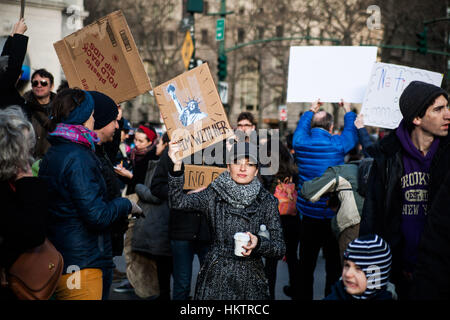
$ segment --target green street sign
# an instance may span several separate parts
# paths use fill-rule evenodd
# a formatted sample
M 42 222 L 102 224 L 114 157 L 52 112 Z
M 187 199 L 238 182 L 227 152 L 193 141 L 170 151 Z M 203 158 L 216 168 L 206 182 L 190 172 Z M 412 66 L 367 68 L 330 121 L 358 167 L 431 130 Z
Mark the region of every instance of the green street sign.
M 225 19 L 223 18 L 219 18 L 221 19 L 217 19 L 216 26 L 216 41 L 220 41 L 224 40 L 224 35 L 225 23 Z

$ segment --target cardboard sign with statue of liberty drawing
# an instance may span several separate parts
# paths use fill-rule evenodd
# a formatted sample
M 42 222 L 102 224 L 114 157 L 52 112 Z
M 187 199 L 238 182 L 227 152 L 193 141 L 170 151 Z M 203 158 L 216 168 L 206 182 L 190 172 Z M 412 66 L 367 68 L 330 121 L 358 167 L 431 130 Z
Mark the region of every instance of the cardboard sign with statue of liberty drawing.
M 230 125 L 208 65 L 205 63 L 168 81 L 154 88 L 154 94 L 169 136 L 171 140 L 175 139 L 180 145 L 180 152 L 176 155 L 178 159 L 182 159 L 209 146 L 219 142 L 233 135 L 233 130 Z

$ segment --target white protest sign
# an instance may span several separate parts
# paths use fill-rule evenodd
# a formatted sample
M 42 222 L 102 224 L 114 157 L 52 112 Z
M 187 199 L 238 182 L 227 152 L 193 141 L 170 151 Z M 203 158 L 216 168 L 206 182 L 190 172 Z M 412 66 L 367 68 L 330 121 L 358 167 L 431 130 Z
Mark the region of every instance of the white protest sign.
M 343 98 L 345 102 L 358 103 L 362 103 L 373 63 L 376 62 L 377 51 L 377 47 L 333 46 L 302 46 L 298 47 L 291 47 L 290 52 L 287 98 L 287 102 L 312 102 L 320 98 L 322 102 L 340 102 Z
M 364 124 L 366 125 L 392 129 L 396 128 L 403 117 L 399 108 L 399 100 L 402 93 L 409 83 L 416 80 L 426 82 L 437 86 L 441 86 L 443 75 L 435 72 L 393 64 L 381 63 L 375 63 L 373 66 L 365 97 L 362 106 L 361 112 L 364 116 Z

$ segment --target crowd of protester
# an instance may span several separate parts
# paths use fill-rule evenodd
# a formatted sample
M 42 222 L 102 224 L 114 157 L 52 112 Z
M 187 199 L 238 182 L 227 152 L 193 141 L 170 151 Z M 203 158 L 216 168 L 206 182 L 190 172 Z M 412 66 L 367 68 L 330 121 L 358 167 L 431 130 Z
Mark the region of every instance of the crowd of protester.
M 286 261 L 289 281 L 283 288 L 285 294 L 295 300 L 313 300 L 314 274 L 319 253 L 323 252 L 326 273 L 324 296 L 326 300 L 450 299 L 450 218 L 450 154 L 448 93 L 439 87 L 419 81 L 412 81 L 400 96 L 399 104 L 403 119 L 395 130 L 374 134 L 366 129 L 362 115 L 357 115 L 345 101 L 339 103 L 344 112 L 343 128 L 336 133 L 334 116 L 323 109 L 319 99 L 300 115 L 295 131 L 280 138 L 260 135 L 253 114 L 243 111 L 237 118 L 234 137 L 223 143 L 223 160 L 212 164 L 226 169 L 209 186 L 187 191 L 183 189 L 185 164 L 176 156 L 180 146 L 165 133 L 161 134 L 145 121 L 133 124 L 123 117 L 121 107 L 105 94 L 61 85 L 54 94 L 54 76 L 42 67 L 31 75 L 31 90 L 22 95 L 16 88 L 27 46 L 26 25 L 22 18 L 15 26 L 2 51 L 0 107 L 0 193 L 3 198 L 0 229 L 0 266 L 4 275 L 21 254 L 49 240 L 64 258 L 63 272 L 51 298 L 59 300 L 107 300 L 117 272 L 113 257 L 125 255 L 126 273 L 116 292 L 134 291 L 139 297 L 166 300 L 277 300 L 275 289 L 278 262 Z M 190 296 L 193 261 L 197 254 L 200 264 L 194 296 Z M 12 289 L 1 285 L 0 299 L 16 299 Z M 75 289 L 68 286 L 75 265 L 81 286 Z M 235 252 L 235 236 L 246 238 L 241 252 Z M 270 163 L 261 161 L 260 149 L 269 150 Z

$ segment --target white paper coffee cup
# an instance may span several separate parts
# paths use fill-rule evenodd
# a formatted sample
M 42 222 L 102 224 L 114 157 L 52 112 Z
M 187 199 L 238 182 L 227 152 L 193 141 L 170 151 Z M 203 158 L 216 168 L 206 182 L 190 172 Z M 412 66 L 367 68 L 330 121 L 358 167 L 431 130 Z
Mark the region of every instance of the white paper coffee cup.
M 234 237 L 235 243 L 235 249 L 234 251 L 235 255 L 239 256 L 243 256 L 242 252 L 244 252 L 247 250 L 242 247 L 247 245 L 250 240 L 250 236 L 248 234 L 241 232 L 237 232 L 239 233 L 235 233 Z

